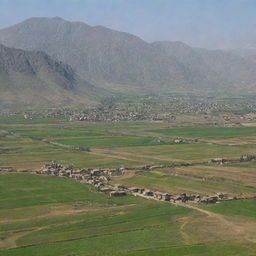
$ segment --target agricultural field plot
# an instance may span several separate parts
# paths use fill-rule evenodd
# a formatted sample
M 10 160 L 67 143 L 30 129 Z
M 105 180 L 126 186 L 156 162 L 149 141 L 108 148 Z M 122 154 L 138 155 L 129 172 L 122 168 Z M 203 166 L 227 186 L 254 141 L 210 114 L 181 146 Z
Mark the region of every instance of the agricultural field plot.
M 95 124 L 95 129 L 87 129 L 87 127 L 70 127 L 64 128 L 59 125 L 54 125 L 50 124 L 46 125 L 37 125 L 29 126 L 20 124 L 19 126 L 14 125 L 2 127 L 2 134 L 0 142 L 0 166 L 11 166 L 19 169 L 26 168 L 39 168 L 45 163 L 54 160 L 58 161 L 64 164 L 72 164 L 78 167 L 97 167 L 110 166 L 112 167 L 126 165 L 138 165 L 142 162 L 137 162 L 132 159 L 124 159 L 121 157 L 105 156 L 79 151 L 72 150 L 72 147 L 77 146 L 73 143 L 65 145 L 58 143 L 55 139 L 59 137 L 67 139 L 67 138 L 72 137 L 71 141 L 76 140 L 74 136 L 78 137 L 78 141 L 91 141 L 91 143 L 103 145 L 110 145 L 114 146 L 111 141 L 124 145 L 131 142 L 137 144 L 144 143 L 153 139 L 142 138 L 138 137 L 134 138 L 113 136 L 109 137 L 106 142 L 106 137 L 101 135 L 104 135 L 105 129 L 98 131 Z M 84 136 L 81 138 L 81 134 Z
M 241 255 L 253 255 L 256 249 L 251 238 L 253 232 L 248 226 L 251 220 L 249 216 L 241 217 L 247 225 L 241 226 L 241 232 L 237 233 L 233 230 L 233 226 L 238 220 L 227 222 L 225 215 L 217 215 L 219 219 L 206 210 L 202 211 L 174 206 L 170 204 L 128 196 L 124 198 L 110 198 L 106 194 L 97 192 L 89 186 L 64 178 L 42 176 L 20 173 L 22 174 L 1 174 L 0 187 L 2 192 L 0 198 L 0 255 L 6 256 L 59 255 L 150 255 L 198 255 L 215 255 L 216 251 L 223 255 L 232 256 L 235 252 Z M 200 222 L 198 229 L 193 227 Z M 247 208 L 253 210 L 250 203 Z M 17 192 L 20 196 L 17 201 Z M 246 231 L 249 237 L 244 236 Z
M 236 145 L 250 145 L 255 146 L 256 144 L 256 136 L 248 136 L 250 137 L 245 136 L 243 137 L 232 138 L 218 139 L 208 139 L 207 142 L 216 144 L 225 145 L 235 146 Z
M 9 120 L 2 118 L 0 126 L 0 166 L 12 166 L 19 169 L 26 168 L 38 168 L 45 163 L 55 160 L 63 164 L 72 164 L 78 167 L 104 167 L 138 166 L 150 164 L 159 164 L 168 165 L 172 163 L 183 162 L 196 163 L 207 162 L 211 159 L 216 158 L 221 158 L 236 159 L 243 155 L 251 155 L 256 154 L 256 145 L 246 142 L 255 139 L 255 127 L 207 127 L 167 128 L 169 125 L 165 123 L 153 122 L 130 122 L 108 123 L 67 122 L 64 120 L 52 120 L 46 119 L 40 124 L 40 120 L 25 120 L 19 119 L 12 123 L 12 118 Z M 176 143 L 172 141 L 178 137 L 194 139 L 199 137 L 207 141 L 196 142 Z M 216 140 L 243 140 L 242 145 L 230 145 L 229 141 L 215 142 L 211 142 L 212 138 Z
M 191 177 L 197 177 L 201 178 L 210 179 L 214 177 L 218 178 L 229 179 L 235 182 L 241 182 L 249 186 L 256 186 L 256 168 L 245 165 L 240 164 L 240 167 L 230 166 L 230 164 L 226 164 L 228 165 L 213 165 L 205 166 L 207 165 L 195 166 L 183 167 L 166 170 L 166 172 L 172 174 L 177 175 L 181 175 Z
M 40 123 L 41 119 L 29 120 L 25 120 L 21 118 L 12 123 L 12 118 L 8 119 L 1 119 L 0 130 L 0 166 L 10 166 L 20 169 L 39 168 L 44 164 L 53 160 L 67 165 L 71 164 L 77 167 L 110 167 L 151 165 L 158 164 L 168 165 L 172 163 L 183 162 L 195 163 L 206 162 L 213 158 L 238 158 L 244 154 L 256 154 L 256 145 L 246 144 L 246 140 L 253 140 L 255 133 L 255 127 L 234 127 L 230 128 L 220 127 L 190 127 L 172 128 L 166 129 L 169 124 L 156 122 L 137 122 L 103 123 L 67 122 L 64 120 L 53 120 L 45 119 Z M 215 138 L 215 140 L 222 139 L 242 139 L 244 135 L 246 139 L 243 141 L 243 145 L 233 145 L 204 142 L 174 144 L 173 140 L 181 135 L 185 138 Z M 73 150 L 80 147 L 88 148 L 88 152 L 81 150 Z
M 256 153 L 256 145 L 245 145 L 233 146 L 223 145 L 204 143 L 186 143 L 182 144 L 177 144 L 156 146 L 138 147 L 119 147 L 121 148 L 105 151 L 107 150 L 99 150 L 107 155 L 108 152 L 117 156 L 131 156 L 135 151 L 136 153 L 135 157 L 139 156 L 142 158 L 164 161 L 175 162 L 206 162 L 214 158 L 221 158 L 236 159 L 243 155 L 247 154 L 252 155 Z
M 235 217 L 236 216 L 241 217 L 256 218 L 256 213 L 255 215 L 256 209 L 256 204 L 255 200 L 244 200 L 242 201 L 238 201 L 224 202 L 220 204 L 216 204 L 212 205 L 208 204 L 209 205 L 200 206 L 204 209 L 209 210 L 213 212 Z
M 100 147 L 108 147 L 135 146 L 152 145 L 156 144 L 160 144 L 162 143 L 155 142 L 155 139 L 151 137 L 139 137 L 119 136 L 108 136 L 110 137 L 102 136 L 97 136 L 96 138 L 86 137 L 82 137 L 65 139 L 63 138 L 55 141 L 62 144 L 75 146 L 79 146 Z
M 216 144 L 225 145 L 256 145 L 256 132 L 255 127 L 252 125 L 247 127 L 246 126 L 236 127 L 197 127 L 185 128 L 187 127 L 176 128 L 160 129 L 156 131 L 164 136 L 175 136 L 187 139 L 196 138 L 202 141 Z
M 41 256 L 101 255 L 105 256 L 144 255 L 160 256 L 165 255 L 191 256 L 196 255 L 237 255 L 252 256 L 256 253 L 255 238 L 255 200 L 234 201 L 211 205 L 188 204 L 184 207 L 132 196 L 116 198 L 97 191 L 93 186 L 82 184 L 71 179 L 22 173 L 0 174 L 0 256 Z M 134 170 L 126 171 L 124 175 L 112 177 L 110 183 L 121 184 L 131 187 L 135 186 L 174 194 L 183 193 L 210 195 L 220 192 L 231 194 L 256 195 L 256 161 L 229 163 L 222 165 L 208 164 L 209 160 L 215 158 L 237 159 L 242 155 L 256 155 L 255 134 L 255 127 L 236 127 L 232 128 L 216 127 L 192 127 L 170 128 L 170 124 L 159 122 L 131 122 L 107 123 L 68 122 L 62 119 L 56 120 L 45 119 L 25 120 L 21 118 L 17 120 L 5 119 L 0 121 L 0 166 L 9 166 L 18 169 L 36 169 L 53 160 L 65 165 L 73 165 L 79 168 L 133 167 Z M 160 168 L 149 171 L 139 171 L 139 167 L 147 165 L 171 165 L 180 164 L 181 166 Z M 180 143 L 174 143 L 175 138 L 181 138 L 188 141 Z M 192 140 L 199 138 L 198 142 Z M 182 166 L 189 163 L 193 165 Z
M 36 138 L 49 138 L 49 139 L 58 137 L 62 138 L 75 137 L 102 136 L 109 136 L 114 135 L 119 136 L 123 135 L 144 137 L 143 135 L 149 136 L 148 135 L 152 129 L 162 129 L 167 127 L 166 123 L 150 122 L 131 122 L 109 123 L 100 122 L 96 123 L 90 122 L 67 122 L 63 120 L 46 120 L 42 123 L 31 123 L 32 119 L 28 121 L 23 119 L 23 121 L 18 124 L 14 123 L 9 122 L 5 121 L 6 123 L 0 121 L 0 126 L 4 129 L 24 135 L 29 136 Z
M 256 180 L 256 175 L 255 170 L 252 171 L 250 181 L 246 178 L 240 180 L 233 177 L 237 175 L 229 176 L 227 174 L 223 175 L 215 175 L 215 169 L 212 173 L 209 168 L 205 166 L 206 172 L 203 171 L 204 167 L 202 166 L 197 168 L 191 167 L 182 168 L 162 169 L 145 172 L 136 172 L 131 171 L 130 175 L 113 178 L 113 183 L 121 184 L 130 187 L 135 186 L 143 188 L 147 188 L 156 191 L 167 192 L 173 194 L 182 193 L 206 195 L 212 195 L 220 192 L 227 193 L 231 195 L 246 194 L 256 195 L 256 188 L 255 184 Z
M 157 130 L 153 131 L 155 132 L 170 136 L 175 136 L 187 138 L 198 138 L 211 139 L 222 138 L 220 139 L 229 138 L 245 137 L 252 136 L 256 137 L 256 131 L 254 127 L 194 127 L 186 128 L 183 127 L 179 128 L 173 128 Z
M 113 157 L 109 157 L 100 155 L 95 155 L 90 153 L 77 151 L 72 151 L 65 149 L 60 150 L 48 151 L 43 151 L 19 153 L 6 153 L 0 154 L 0 166 L 6 166 L 15 168 L 19 170 L 26 169 L 37 169 L 43 166 L 43 165 L 52 161 L 57 161 L 62 164 L 67 165 L 73 165 L 80 168 L 87 167 L 114 167 L 128 165 L 126 166 L 141 165 L 141 162 L 137 162 L 132 160 Z

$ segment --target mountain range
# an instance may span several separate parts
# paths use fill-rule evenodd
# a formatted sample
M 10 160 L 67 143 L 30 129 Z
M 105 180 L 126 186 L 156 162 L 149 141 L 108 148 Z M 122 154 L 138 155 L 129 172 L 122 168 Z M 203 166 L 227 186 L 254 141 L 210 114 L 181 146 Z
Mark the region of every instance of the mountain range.
M 153 93 L 191 92 L 200 93 L 217 92 L 221 93 L 228 92 L 245 93 L 256 92 L 256 57 L 246 54 L 238 54 L 232 51 L 199 49 L 191 47 L 181 42 L 159 42 L 149 43 L 136 36 L 126 33 L 117 31 L 101 26 L 90 26 L 81 22 L 70 22 L 56 16 L 55 18 L 31 18 L 13 26 L 0 30 L 1 53 L 0 58 L 0 85 L 1 95 L 8 93 L 13 100 L 20 95 L 21 100 L 33 105 L 39 95 L 42 103 L 47 102 L 53 103 L 53 97 L 58 105 L 65 104 L 69 102 L 88 103 L 100 96 L 109 95 L 117 92 L 126 93 L 155 92 Z M 21 93 L 27 90 L 31 93 Z M 11 48 L 23 49 L 16 50 Z

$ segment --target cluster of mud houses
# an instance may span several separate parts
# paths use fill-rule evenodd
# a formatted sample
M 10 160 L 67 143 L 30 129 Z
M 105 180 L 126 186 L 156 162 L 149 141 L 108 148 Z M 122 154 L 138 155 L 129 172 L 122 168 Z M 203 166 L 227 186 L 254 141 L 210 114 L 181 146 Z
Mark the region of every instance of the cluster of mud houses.
M 256 160 L 256 155 L 241 155 L 243 156 L 239 156 L 241 157 L 237 159 L 228 159 L 220 158 L 216 158 L 209 160 L 208 164 L 209 163 L 211 163 L 221 165 L 229 163 L 247 162 L 248 162 Z
M 219 201 L 230 200 L 234 199 L 235 198 L 228 197 L 228 195 L 221 193 L 216 194 L 218 195 L 212 196 L 203 196 L 196 194 L 188 194 L 184 193 L 178 194 L 172 194 L 156 191 L 155 191 L 148 189 L 133 187 L 128 188 L 121 185 L 115 185 L 115 186 L 124 191 L 135 196 L 140 196 L 148 199 L 152 199 L 161 201 L 165 201 L 173 203 L 181 202 L 184 203 L 189 201 L 192 202 L 211 203 L 215 203 Z
M 165 201 L 173 203 L 182 202 L 184 203 L 189 201 L 193 202 L 210 203 L 215 203 L 219 201 L 229 200 L 233 200 L 233 199 L 222 193 L 212 196 L 204 196 L 192 194 L 189 195 L 185 193 L 178 194 L 172 195 L 167 193 L 156 191 L 149 190 L 149 189 L 133 187 L 127 187 L 119 184 L 111 185 L 109 182 L 112 176 L 122 175 L 125 170 L 124 168 L 112 169 L 77 169 L 70 166 L 65 167 L 57 163 L 47 164 L 39 170 L 34 173 L 40 174 L 51 175 L 55 176 L 72 178 L 84 183 L 90 184 L 96 187 L 99 191 L 107 193 L 111 196 L 123 196 L 129 194 L 136 196 L 140 196 L 148 199 L 152 199 L 161 201 Z M 145 168 L 146 170 L 151 168 Z
M 121 174 L 123 170 L 122 168 L 112 169 L 95 169 L 91 168 L 81 169 L 75 168 L 72 166 L 63 166 L 57 163 L 53 162 L 54 163 L 47 164 L 45 165 L 40 169 L 34 172 L 37 174 L 42 174 L 55 176 L 62 177 L 66 177 L 74 179 L 80 181 L 81 183 L 85 183 L 93 185 L 100 190 L 102 187 L 106 187 L 111 176 Z
M 115 98 L 108 99 L 103 103 L 91 108 L 80 109 L 64 107 L 66 108 L 60 108 L 37 110 L 23 112 L 23 111 L 15 112 L 3 110 L 0 110 L 0 114 L 10 116 L 22 114 L 25 119 L 32 119 L 37 117 L 48 118 L 66 118 L 71 121 L 75 120 L 82 121 L 93 121 L 114 122 L 125 121 L 148 120 L 165 121 L 172 122 L 178 119 L 180 114 L 202 114 L 205 119 L 216 120 L 215 115 L 216 112 L 221 113 L 220 117 L 221 123 L 223 122 L 236 125 L 237 122 L 242 121 L 247 121 L 251 122 L 256 120 L 256 113 L 255 115 L 256 104 L 254 99 L 248 97 L 230 102 L 220 102 L 215 99 L 211 99 L 203 97 L 182 97 L 172 96 L 148 96 L 137 98 L 128 102 L 121 102 Z M 241 109 L 243 114 L 237 114 Z

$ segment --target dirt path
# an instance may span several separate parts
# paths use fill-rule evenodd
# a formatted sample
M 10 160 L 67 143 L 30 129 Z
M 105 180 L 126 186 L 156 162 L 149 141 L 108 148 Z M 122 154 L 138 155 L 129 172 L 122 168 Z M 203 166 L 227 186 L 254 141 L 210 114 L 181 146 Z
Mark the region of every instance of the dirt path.
M 109 157 L 112 155 L 116 157 L 117 158 L 124 158 L 135 161 L 149 164 L 150 160 L 165 161 L 169 162 L 173 161 L 184 162 L 184 158 L 182 161 L 182 159 L 166 158 L 154 156 L 140 154 L 137 152 L 132 153 L 119 151 L 116 151 L 112 149 L 110 151 L 108 148 L 106 152 L 106 149 L 95 149 L 91 152 L 94 153 L 102 155 Z M 136 159 L 139 158 L 143 158 L 147 160 Z M 190 162 L 192 162 L 191 160 Z
M 111 151 L 111 154 L 110 154 L 106 152 L 102 152 L 98 150 L 96 150 L 94 149 L 93 151 L 89 152 L 89 154 L 102 156 L 110 158 L 126 160 L 126 161 L 139 162 L 144 164 L 148 164 L 150 162 L 134 158 L 134 156 L 129 156 L 131 157 L 124 156 L 120 154 L 113 154 Z M 135 156 L 137 156 L 136 154 Z
M 211 217 L 218 220 L 218 222 L 226 227 L 231 229 L 237 235 L 235 236 L 240 236 L 244 238 L 247 242 L 251 242 L 256 243 L 256 236 L 254 236 L 256 227 L 255 223 L 254 226 L 249 226 L 245 225 L 242 223 L 238 223 L 227 220 L 223 215 L 215 213 L 212 212 L 189 204 L 181 203 L 175 203 L 175 205 L 182 207 L 189 208 L 198 211 L 207 215 L 207 217 Z
M 40 139 L 38 140 L 52 145 L 53 145 L 61 147 L 67 149 L 71 149 L 72 147 L 73 146 L 63 144 L 61 143 L 56 142 L 45 139 Z M 35 140 L 37 139 L 32 139 Z
M 113 179 L 113 183 L 114 185 L 117 181 L 119 183 L 121 181 L 127 179 L 133 178 L 136 174 L 136 172 L 134 171 L 125 171 L 123 175 L 114 177 Z
M 185 231 L 185 227 L 189 222 L 190 224 L 191 218 L 192 217 L 186 216 L 184 218 L 183 216 L 180 220 L 182 221 L 182 223 L 179 229 L 182 236 L 186 244 L 194 243 L 194 241 L 192 241 L 191 236 Z
M 97 155 L 106 157 L 111 158 L 124 160 L 129 161 L 135 162 L 133 161 L 139 162 L 144 164 L 148 164 L 148 161 L 137 159 L 134 158 L 134 155 L 131 155 L 131 157 L 127 157 L 119 154 L 108 154 L 108 153 L 101 150 L 95 150 L 94 148 L 94 150 L 90 152 L 85 152 L 88 154 Z M 70 150 L 74 150 L 72 145 L 68 145 L 53 141 L 46 139 L 38 139 L 32 138 L 28 136 L 23 136 L 35 141 L 40 141 L 49 144 L 54 145 L 60 147 L 64 149 Z M 13 136 L 19 136 L 18 134 L 12 133 Z
M 75 214 L 90 212 L 97 211 L 101 211 L 109 209 L 120 209 L 134 206 L 136 204 L 127 204 L 125 205 L 121 205 L 106 207 L 85 208 L 79 209 L 69 208 L 71 209 L 64 209 L 60 207 L 51 209 L 52 210 L 47 213 L 43 214 L 33 217 L 24 218 L 18 219 L 5 219 L 0 221 L 0 223 L 5 224 L 17 222 L 20 222 L 34 220 L 50 217 L 58 217 Z
M 36 229 L 34 229 L 29 231 L 25 231 L 14 233 L 14 234 L 7 237 L 2 240 L 0 240 L 0 249 L 7 249 L 16 248 L 17 246 L 16 241 L 22 237 L 37 230 L 40 230 L 40 228 Z
M 40 215 L 38 216 L 25 218 L 19 219 L 5 219 L 0 221 L 1 224 L 6 224 L 16 222 L 20 222 L 32 220 L 35 220 L 43 218 L 59 216 L 64 216 L 79 213 L 94 211 L 101 210 L 99 209 L 82 209 L 78 210 L 74 209 L 70 209 L 68 210 L 53 210 L 45 214 Z
M 31 233 L 38 231 L 57 225 L 57 226 L 62 224 L 49 224 L 51 225 L 47 225 L 39 227 L 34 227 L 29 230 L 25 231 L 12 231 L 13 233 L 9 235 L 7 233 L 7 235 L 4 239 L 0 240 L 0 249 L 8 249 L 20 247 L 16 244 L 17 240 Z M 94 211 L 107 209 L 111 208 L 112 209 L 120 209 L 134 206 L 136 204 L 128 204 L 126 205 L 114 206 L 110 207 L 106 207 L 91 209 L 72 210 L 62 211 L 53 211 L 47 214 L 42 215 L 32 218 L 25 218 L 17 220 L 8 220 L 8 222 L 12 223 L 15 221 L 25 221 L 44 218 L 47 217 L 62 216 L 72 214 L 80 213 L 90 211 Z M 76 221 L 71 221 L 68 223 L 72 224 L 80 222 L 78 221 L 80 220 Z
M 179 207 L 189 208 L 202 213 L 206 215 L 206 217 L 212 218 L 218 221 L 218 223 L 222 225 L 224 227 L 222 228 L 227 228 L 233 231 L 235 233 L 231 234 L 236 236 L 234 237 L 239 237 L 243 238 L 246 242 L 249 242 L 256 243 L 256 226 L 255 222 L 249 222 L 247 223 L 234 221 L 233 218 L 231 222 L 231 220 L 227 220 L 225 216 L 200 208 L 199 207 L 184 203 L 170 203 L 172 204 Z M 186 233 L 184 229 L 185 227 L 189 222 L 190 217 L 184 217 L 186 218 L 183 224 L 181 225 L 180 230 L 186 242 L 192 241 L 191 240 L 190 236 Z M 153 200 L 160 201 L 157 199 L 152 197 L 146 196 L 139 194 L 135 194 L 135 196 L 139 196 L 149 200 Z M 169 203 L 171 202 L 167 202 L 165 203 Z

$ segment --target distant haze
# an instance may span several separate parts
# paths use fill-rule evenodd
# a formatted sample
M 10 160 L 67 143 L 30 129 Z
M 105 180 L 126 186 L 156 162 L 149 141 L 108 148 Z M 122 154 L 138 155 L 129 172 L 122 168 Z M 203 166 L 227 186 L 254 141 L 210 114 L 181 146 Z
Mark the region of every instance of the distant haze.
M 225 49 L 243 47 L 248 47 L 252 43 L 256 41 L 256 1 L 252 0 L 0 0 L 0 28 L 9 26 L 31 17 L 39 16 L 50 17 L 59 16 L 72 21 L 82 21 L 91 25 L 101 25 L 134 34 L 149 42 L 158 41 L 182 41 L 194 47 L 215 48 L 223 48 Z

